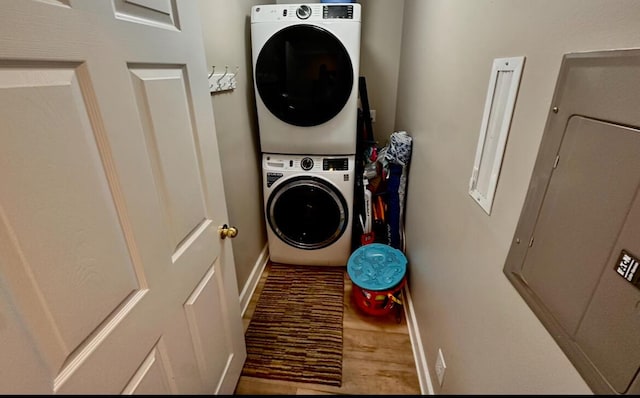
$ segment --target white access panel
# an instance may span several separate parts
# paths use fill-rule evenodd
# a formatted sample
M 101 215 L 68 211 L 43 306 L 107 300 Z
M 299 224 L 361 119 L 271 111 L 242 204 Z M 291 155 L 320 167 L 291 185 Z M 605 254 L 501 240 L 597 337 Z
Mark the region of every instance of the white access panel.
M 525 57 L 502 58 L 495 59 L 492 67 L 484 111 L 469 190 L 471 197 L 484 209 L 486 213 L 490 214 L 496 189 L 505 147 L 514 108 L 522 70 Z

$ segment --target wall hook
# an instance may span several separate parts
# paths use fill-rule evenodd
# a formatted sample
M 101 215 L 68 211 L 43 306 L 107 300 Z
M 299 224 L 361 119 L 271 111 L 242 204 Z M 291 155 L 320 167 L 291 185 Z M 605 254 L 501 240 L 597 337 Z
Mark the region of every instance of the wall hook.
M 236 66 L 235 73 L 231 77 L 230 79 L 232 83 L 235 83 L 236 81 L 236 75 L 238 74 L 239 70 L 239 66 Z
M 217 79 L 218 89 L 222 89 L 221 84 L 221 80 L 227 75 L 228 71 L 228 66 L 225 66 L 225 71 L 223 75 L 219 78 Z
M 211 72 L 208 76 L 208 79 L 212 79 L 210 78 L 214 75 L 215 69 L 215 65 L 212 66 L 212 70 Z M 213 86 L 213 83 L 212 85 L 210 81 L 209 84 L 209 88 L 210 90 Z

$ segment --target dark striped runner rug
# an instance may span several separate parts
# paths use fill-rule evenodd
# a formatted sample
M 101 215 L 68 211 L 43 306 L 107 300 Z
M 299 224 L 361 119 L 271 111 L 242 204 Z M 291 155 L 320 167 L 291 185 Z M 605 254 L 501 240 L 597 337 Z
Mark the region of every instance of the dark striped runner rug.
M 258 300 L 256 308 L 245 335 L 247 350 L 247 359 L 241 373 L 246 376 L 341 386 L 342 375 L 344 267 L 324 267 L 271 264 L 267 279 Z

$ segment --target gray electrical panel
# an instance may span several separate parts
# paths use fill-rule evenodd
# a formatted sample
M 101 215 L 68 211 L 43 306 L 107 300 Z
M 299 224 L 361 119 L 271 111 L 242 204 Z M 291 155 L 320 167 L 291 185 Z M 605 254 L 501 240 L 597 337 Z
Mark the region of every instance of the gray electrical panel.
M 636 394 L 640 392 L 640 205 L 640 49 L 568 54 L 564 56 L 540 149 L 520 218 L 504 268 L 504 273 L 538 317 L 595 393 L 616 394 Z

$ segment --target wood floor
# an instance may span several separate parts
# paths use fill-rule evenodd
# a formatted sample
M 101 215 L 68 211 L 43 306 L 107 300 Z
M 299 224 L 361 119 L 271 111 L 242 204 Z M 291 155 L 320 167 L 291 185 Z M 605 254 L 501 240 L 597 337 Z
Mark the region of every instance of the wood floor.
M 421 394 L 407 326 L 403 311 L 399 311 L 400 317 L 398 322 L 396 311 L 384 316 L 372 316 L 364 313 L 357 308 L 351 297 L 352 285 L 345 268 L 344 276 L 345 282 L 343 329 L 343 374 L 341 387 L 266 379 L 241 376 L 235 391 L 236 395 L 258 395 L 262 394 L 281 395 L 344 394 L 380 394 L 384 395 L 399 394 Z M 243 318 L 245 332 L 248 326 L 256 304 L 270 268 L 268 263 Z

